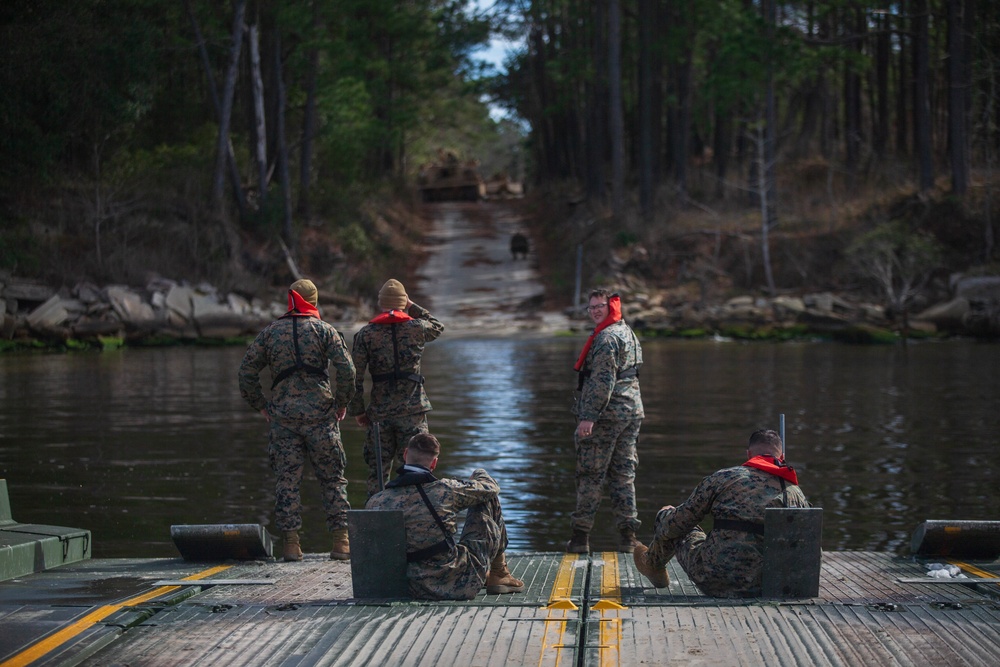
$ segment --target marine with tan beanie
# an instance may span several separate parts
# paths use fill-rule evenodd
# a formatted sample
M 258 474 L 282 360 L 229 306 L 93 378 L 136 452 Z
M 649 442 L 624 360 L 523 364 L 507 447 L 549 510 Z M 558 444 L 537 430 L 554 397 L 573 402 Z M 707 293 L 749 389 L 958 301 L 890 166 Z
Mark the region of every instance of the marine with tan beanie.
M 355 394 L 348 407 L 348 414 L 355 417 L 357 424 L 367 430 L 363 456 L 369 468 L 367 486 L 368 498 L 380 491 L 388 479 L 393 461 L 403 465 L 402 453 L 413 434 L 428 431 L 426 413 L 432 409 L 424 385 L 424 379 L 421 373 L 421 357 L 426 344 L 438 338 L 445 327 L 425 309 L 411 301 L 402 283 L 395 279 L 388 279 L 378 292 L 379 314 L 355 334 L 352 349 L 353 362 L 356 369 Z M 366 408 L 364 393 L 364 380 L 366 368 L 372 377 L 371 394 Z M 378 473 L 380 451 L 383 474 L 380 480 Z M 375 442 L 375 423 L 378 423 L 379 443 Z
M 381 288 L 378 295 L 378 304 L 380 309 L 384 312 L 393 310 L 406 311 L 410 303 L 408 296 L 403 285 L 397 280 L 393 279 L 389 279 Z
M 303 279 L 293 283 L 288 290 L 288 312 L 265 328 L 248 347 L 239 370 L 240 393 L 252 408 L 262 414 L 269 424 L 269 460 L 275 475 L 275 524 L 283 533 L 285 561 L 303 560 L 299 532 L 302 526 L 300 489 L 305 461 L 309 460 L 320 483 L 328 530 L 332 533 L 331 559 L 345 560 L 350 558 L 347 524 L 348 504 L 344 472 L 346 460 L 338 423 L 345 418 L 348 404 L 355 392 L 355 368 L 342 335 L 331 325 L 319 318 L 317 287 L 311 280 Z M 272 395 L 269 402 L 263 394 L 258 374 L 266 367 L 271 371 Z M 335 383 L 331 383 L 328 367 L 332 363 L 335 373 Z

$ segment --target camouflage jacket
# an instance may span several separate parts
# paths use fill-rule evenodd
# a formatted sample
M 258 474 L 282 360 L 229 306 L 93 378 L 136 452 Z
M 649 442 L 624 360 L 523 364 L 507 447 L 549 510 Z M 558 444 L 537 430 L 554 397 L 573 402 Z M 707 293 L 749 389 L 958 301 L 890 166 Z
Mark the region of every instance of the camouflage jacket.
M 372 376 L 394 372 L 397 362 L 400 373 L 420 375 L 421 371 L 420 363 L 425 344 L 438 338 L 444 330 L 444 325 L 419 305 L 412 304 L 407 314 L 415 319 L 395 324 L 367 324 L 355 334 L 352 349 L 353 362 L 357 371 L 355 396 L 348 408 L 348 415 L 353 416 L 365 414 L 372 420 L 427 412 L 433 409 L 422 384 L 406 379 L 372 382 L 369 404 L 366 411 L 364 397 L 364 382 L 366 368 Z M 393 343 L 393 330 L 396 337 L 395 347 Z
M 355 391 L 355 369 L 342 336 L 332 325 L 316 317 L 289 317 L 274 321 L 261 331 L 247 349 L 239 369 L 239 392 L 256 412 L 267 407 L 272 419 L 282 424 L 312 424 L 331 419 L 338 408 L 347 406 Z M 335 386 L 326 378 L 300 370 L 293 372 L 274 387 L 270 401 L 265 400 L 260 382 L 259 373 L 266 367 L 270 369 L 271 378 L 276 378 L 283 370 L 296 367 L 296 350 L 293 341 L 293 329 L 296 325 L 297 324 L 298 349 L 303 364 L 324 369 L 332 362 L 334 373 Z
M 738 466 L 717 471 L 700 482 L 687 500 L 681 504 L 658 531 L 670 539 L 683 537 L 709 514 L 716 520 L 723 519 L 749 522 L 763 526 L 765 509 L 769 507 L 809 507 L 808 502 L 799 486 L 786 482 L 782 492 L 782 479 L 766 472 L 745 466 Z M 740 530 L 713 528 L 698 551 L 703 581 L 695 580 L 706 594 L 723 597 L 739 597 L 759 594 L 761 581 L 763 536 Z
M 607 327 L 595 336 L 581 372 L 583 376 L 582 388 L 574 406 L 574 412 L 580 420 L 598 421 L 602 419 L 624 421 L 644 418 L 638 375 L 619 379 L 620 374 L 634 367 L 637 373 L 643 362 L 640 343 L 631 328 L 622 320 Z
M 441 479 L 422 485 L 425 493 L 455 542 L 455 548 L 421 561 L 408 563 L 407 573 L 412 595 L 422 599 L 468 599 L 470 590 L 473 596 L 485 584 L 486 568 L 473 562 L 468 550 L 455 537 L 459 512 L 499 496 L 499 484 L 484 469 L 475 469 L 468 480 Z M 403 510 L 407 551 L 411 553 L 432 547 L 445 540 L 444 534 L 422 499 L 416 486 L 389 487 L 368 499 L 366 509 Z

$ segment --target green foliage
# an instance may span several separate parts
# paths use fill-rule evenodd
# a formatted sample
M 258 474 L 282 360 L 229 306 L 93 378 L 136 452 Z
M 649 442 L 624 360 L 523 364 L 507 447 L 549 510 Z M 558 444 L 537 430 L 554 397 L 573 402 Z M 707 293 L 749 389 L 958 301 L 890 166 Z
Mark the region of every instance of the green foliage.
M 699 338 L 704 337 L 710 334 L 710 332 L 704 329 L 698 328 L 692 329 L 684 329 L 679 331 L 678 335 L 683 338 Z
M 376 248 L 374 241 L 357 222 L 353 222 L 338 232 L 337 238 L 343 250 L 348 256 L 367 257 L 371 257 L 375 254 Z
M 0 146 L 0 163 L 4 176 L 19 180 L 42 173 L 51 176 L 58 160 L 85 165 L 95 153 L 110 143 L 127 141 L 135 127 L 149 111 L 155 94 L 159 56 L 156 43 L 162 33 L 159 20 L 166 5 L 150 0 L 94 0 L 71 2 L 18 3 L 20 11 L 5 12 L 2 23 L 5 67 L 0 68 L 0 89 L 4 90 L 0 107 L 1 136 L 11 137 Z
M 366 155 L 377 135 L 377 124 L 374 118 L 373 102 L 364 81 L 347 77 L 338 81 L 321 93 L 318 106 L 321 122 L 319 145 L 324 170 L 335 183 L 341 186 L 361 178 Z
M 98 336 L 98 341 L 103 351 L 112 351 L 124 347 L 125 341 L 122 337 L 104 336 Z
M 841 342 L 857 344 L 893 344 L 899 342 L 900 338 L 896 333 L 886 330 L 867 326 L 859 325 L 846 328 L 840 331 L 836 331 L 831 334 L 833 339 Z

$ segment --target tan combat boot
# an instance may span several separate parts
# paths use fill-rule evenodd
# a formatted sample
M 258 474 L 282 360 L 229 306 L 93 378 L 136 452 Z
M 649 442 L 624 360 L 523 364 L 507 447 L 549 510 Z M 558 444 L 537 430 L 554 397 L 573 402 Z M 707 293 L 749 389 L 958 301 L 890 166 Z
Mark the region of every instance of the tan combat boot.
M 334 560 L 350 560 L 350 550 L 348 532 L 348 528 L 342 528 L 332 531 L 333 544 L 332 549 L 329 557 Z
M 648 556 L 648 548 L 640 542 L 635 548 L 633 554 L 634 562 L 636 567 L 640 573 L 647 577 L 654 587 L 659 588 L 664 588 L 669 586 L 669 576 L 666 567 L 657 567 L 650 563 Z
M 303 553 L 300 546 L 300 539 L 297 531 L 284 531 L 283 536 L 283 560 L 287 562 L 299 561 L 303 560 Z
M 631 528 L 625 528 L 620 530 L 620 539 L 618 547 L 618 551 L 622 553 L 633 553 L 635 548 L 640 544 L 636 538 L 635 531 Z
M 504 554 L 500 554 L 492 563 L 486 581 L 486 589 L 488 594 L 500 594 L 517 593 L 523 590 L 524 584 L 521 580 L 514 578 L 510 572 L 506 563 Z

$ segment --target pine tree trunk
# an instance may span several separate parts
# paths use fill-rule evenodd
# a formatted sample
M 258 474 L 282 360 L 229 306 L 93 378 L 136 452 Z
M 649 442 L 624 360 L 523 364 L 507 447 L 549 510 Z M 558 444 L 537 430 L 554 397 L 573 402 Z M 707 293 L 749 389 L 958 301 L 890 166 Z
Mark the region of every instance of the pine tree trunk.
M 226 159 L 228 148 L 229 134 L 235 89 L 244 28 L 244 19 L 246 0 L 236 0 L 232 30 L 232 44 L 230 54 L 230 61 L 220 102 L 219 127 L 217 146 L 217 159 L 212 184 L 211 202 L 221 220 L 225 218 L 225 203 L 223 197 L 223 188 Z
M 263 79 L 261 73 L 261 64 L 258 27 L 254 25 L 249 28 L 248 34 L 251 65 L 252 91 L 254 118 L 254 155 L 257 168 L 259 195 L 259 208 L 263 208 L 266 201 L 268 176 L 266 149 L 266 130 Z

